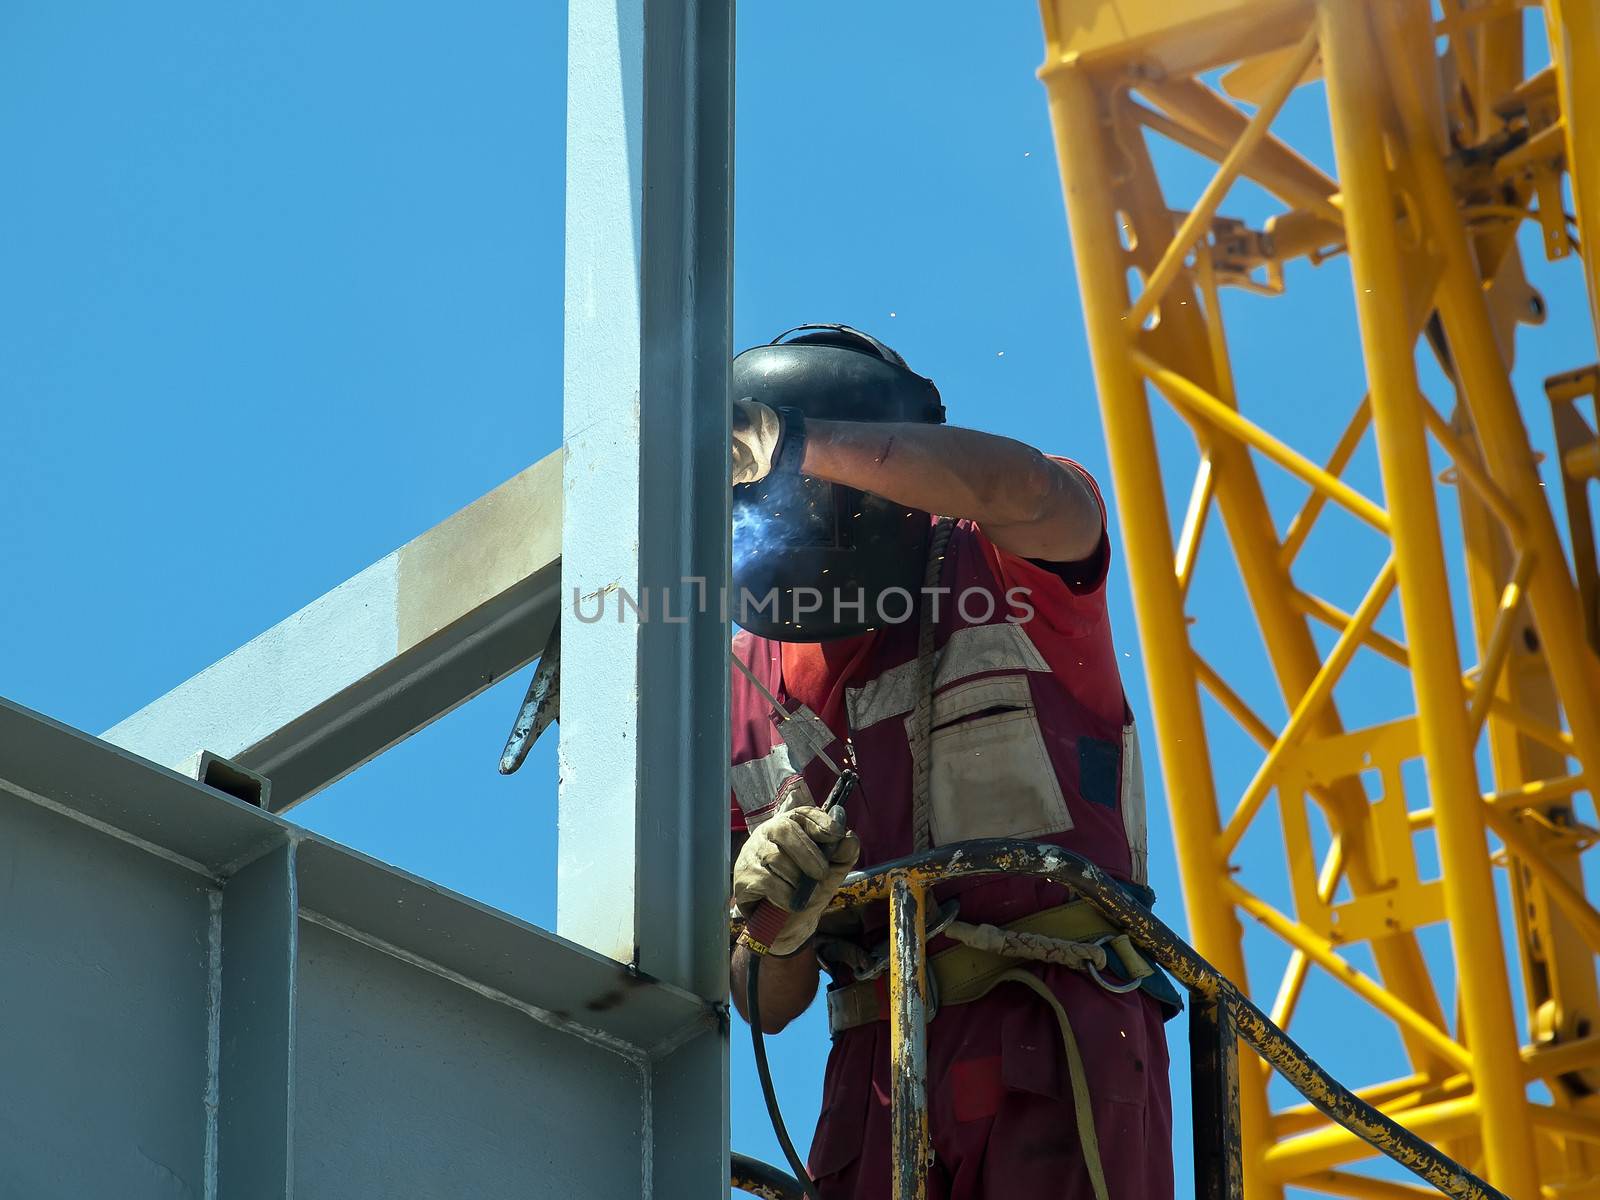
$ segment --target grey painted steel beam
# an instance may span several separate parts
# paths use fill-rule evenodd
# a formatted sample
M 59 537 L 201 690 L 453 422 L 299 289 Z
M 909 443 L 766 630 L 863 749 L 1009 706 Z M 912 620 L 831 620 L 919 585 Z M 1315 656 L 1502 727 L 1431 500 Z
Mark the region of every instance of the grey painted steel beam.
M 30 1200 L 78 1200 L 83 1197 L 197 1197 L 209 1194 L 211 1045 L 213 887 L 186 867 L 0 790 L 0 1081 L 0 1196 Z M 0 731 L 0 763 L 18 748 L 8 722 Z
M 328 785 L 516 670 L 538 655 L 557 617 L 561 515 L 560 452 L 548 456 L 108 730 L 105 739 L 184 774 L 196 775 L 200 752 L 210 751 L 271 779 L 271 809 L 281 812 Z
M 718 917 L 726 895 L 728 630 L 716 598 L 727 583 L 729 526 L 727 369 L 730 345 L 732 154 L 732 0 L 648 3 L 644 0 L 574 0 L 569 9 L 564 471 L 561 847 L 558 929 L 568 937 L 711 998 L 726 993 L 726 944 Z M 639 602 L 641 615 L 624 611 L 623 596 Z
M 362 1198 L 410 1194 L 609 1198 L 694 1195 L 722 1143 L 715 1119 L 726 1014 L 716 1005 L 415 877 L 298 829 L 280 818 L 18 706 L 0 700 L 0 875 L 7 899 L 0 927 L 0 977 L 7 979 L 0 1033 L 0 1194 L 52 1200 L 85 1196 Z
M 543 461 L 109 730 L 105 744 L 0 702 L 0 846 L 56 842 L 90 860 L 85 904 L 113 906 L 94 860 L 102 855 L 144 867 L 137 886 L 181 896 L 136 934 L 171 955 L 171 942 L 205 947 L 186 999 L 202 1022 L 202 1073 L 172 1044 L 153 1039 L 139 1070 L 186 1069 L 206 1086 L 164 1110 L 166 1141 L 120 1126 L 110 1110 L 100 1137 L 174 1160 L 146 1179 L 121 1170 L 63 1185 L 45 1177 L 31 1195 L 90 1195 L 117 1178 L 116 1195 L 372 1196 L 398 1194 L 681 1196 L 724 1194 L 727 1186 L 727 624 L 715 599 L 728 586 L 733 0 L 572 0 L 569 39 L 564 454 Z M 532 659 L 559 618 L 564 650 L 560 870 L 557 938 L 313 836 L 191 779 L 205 751 L 269 778 L 272 808 L 289 808 Z M 642 601 L 647 620 L 588 623 L 560 596 L 621 597 Z M 26 935 L 73 945 L 94 922 L 69 923 L 42 905 Z M 27 1057 L 17 1030 L 0 1027 L 0 1049 Z M 33 1055 L 28 1079 L 49 1095 L 46 1062 Z M 96 1010 L 112 1024 L 125 1019 L 107 992 Z M 135 1109 L 121 1078 L 99 1085 Z M 71 981 L 83 971 L 64 959 L 54 973 Z M 0 957 L 18 933 L 0 922 Z M 0 1144 L 0 1162 L 33 1148 Z

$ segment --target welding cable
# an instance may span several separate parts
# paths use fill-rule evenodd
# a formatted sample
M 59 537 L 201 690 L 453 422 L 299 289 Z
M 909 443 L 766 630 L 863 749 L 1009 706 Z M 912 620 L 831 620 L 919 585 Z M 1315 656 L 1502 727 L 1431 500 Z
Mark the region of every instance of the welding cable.
M 734 1191 L 749 1194 L 769 1200 L 801 1200 L 805 1195 L 801 1184 L 783 1170 L 737 1152 L 730 1152 L 732 1186 Z
M 759 974 L 762 954 L 748 951 L 746 1004 L 752 1036 L 752 1047 L 763 1096 L 774 1132 L 787 1161 L 809 1200 L 820 1200 L 805 1164 L 796 1151 L 785 1125 L 775 1091 L 766 1052 L 760 1011 L 759 992 Z

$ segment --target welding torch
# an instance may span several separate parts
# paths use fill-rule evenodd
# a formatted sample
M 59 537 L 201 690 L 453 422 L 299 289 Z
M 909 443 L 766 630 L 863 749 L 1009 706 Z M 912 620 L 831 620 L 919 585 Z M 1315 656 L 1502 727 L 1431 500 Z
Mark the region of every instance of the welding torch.
M 755 954 L 766 955 L 785 927 L 793 911 L 803 908 L 810 899 L 818 881 L 808 876 L 802 876 L 793 889 L 790 909 L 786 909 L 767 899 L 761 900 L 747 919 L 739 941 Z M 831 811 L 835 806 L 843 807 L 855 787 L 858 777 L 853 769 L 846 767 L 839 774 L 821 808 Z

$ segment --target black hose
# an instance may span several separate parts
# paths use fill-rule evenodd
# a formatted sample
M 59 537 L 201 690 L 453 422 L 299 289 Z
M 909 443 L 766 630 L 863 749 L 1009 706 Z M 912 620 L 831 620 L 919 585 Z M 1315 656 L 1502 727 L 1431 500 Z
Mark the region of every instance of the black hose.
M 731 1185 L 734 1190 L 758 1197 L 762 1200 L 805 1200 L 806 1194 L 803 1184 L 778 1168 L 733 1151 L 730 1155 Z
M 820 1200 L 805 1164 L 796 1151 L 786 1128 L 775 1091 L 766 1052 L 760 1011 L 759 990 L 759 974 L 761 961 L 764 956 L 747 949 L 748 962 L 746 1000 L 754 1056 L 764 1100 L 773 1129 L 786 1159 L 809 1200 Z

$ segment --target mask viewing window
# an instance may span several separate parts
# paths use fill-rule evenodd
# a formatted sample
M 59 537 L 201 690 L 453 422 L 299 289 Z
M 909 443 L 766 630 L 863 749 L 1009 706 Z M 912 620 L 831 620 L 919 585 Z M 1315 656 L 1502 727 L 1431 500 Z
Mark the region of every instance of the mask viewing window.
M 808 477 L 766 481 L 736 489 L 733 505 L 733 536 L 735 559 L 783 548 L 817 548 L 850 549 L 854 545 L 852 516 L 859 508 L 862 497 L 859 491 Z

